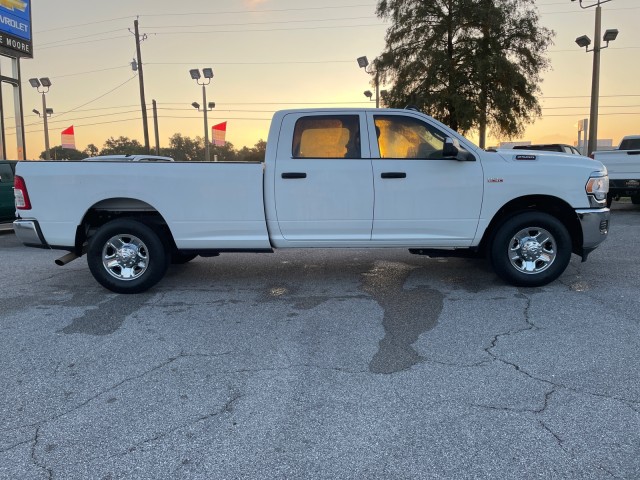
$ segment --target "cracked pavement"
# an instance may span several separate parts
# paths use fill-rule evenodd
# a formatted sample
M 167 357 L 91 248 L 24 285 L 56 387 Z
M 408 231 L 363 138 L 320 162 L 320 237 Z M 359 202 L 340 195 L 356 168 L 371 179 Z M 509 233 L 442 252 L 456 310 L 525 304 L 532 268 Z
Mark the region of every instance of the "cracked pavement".
M 92 278 L 83 258 L 61 268 L 52 263 L 61 253 L 21 247 L 12 234 L 0 234 L 0 346 L 0 479 L 241 479 L 507 478 L 640 479 L 640 321 L 638 317 L 640 277 L 640 207 L 615 203 L 610 238 L 583 263 L 575 255 L 566 273 L 555 283 L 535 290 L 504 286 L 482 260 L 420 258 L 402 250 L 319 250 L 279 251 L 273 254 L 227 254 L 172 267 L 161 284 L 143 295 L 119 296 L 102 289 Z

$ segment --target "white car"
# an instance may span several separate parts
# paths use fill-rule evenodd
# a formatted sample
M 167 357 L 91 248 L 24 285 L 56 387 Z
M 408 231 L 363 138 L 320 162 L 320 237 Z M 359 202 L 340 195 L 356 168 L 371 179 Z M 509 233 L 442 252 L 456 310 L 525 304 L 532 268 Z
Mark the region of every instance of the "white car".
M 173 158 L 164 156 L 144 155 L 109 155 L 90 157 L 83 159 L 82 161 L 116 162 L 124 161 L 141 162 L 172 162 L 175 160 Z

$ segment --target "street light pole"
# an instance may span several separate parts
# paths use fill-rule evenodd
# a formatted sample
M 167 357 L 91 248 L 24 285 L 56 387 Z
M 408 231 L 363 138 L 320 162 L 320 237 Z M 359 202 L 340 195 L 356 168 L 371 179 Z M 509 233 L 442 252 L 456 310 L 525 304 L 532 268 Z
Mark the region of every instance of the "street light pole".
M 214 75 L 212 68 L 203 68 L 202 72 L 202 76 L 204 76 L 204 80 L 200 83 L 201 74 L 199 69 L 191 69 L 190 72 L 191 78 L 195 80 L 200 85 L 202 85 L 203 107 L 204 127 L 205 161 L 210 162 L 210 151 L 208 127 L 208 121 L 207 112 L 208 112 L 206 96 L 206 85 L 209 85 Z M 199 106 L 195 101 L 192 105 L 199 110 Z
M 48 123 L 47 116 L 48 118 L 46 103 L 46 99 L 45 92 L 42 92 L 43 116 L 44 123 L 45 143 L 45 159 L 50 160 L 50 147 L 49 140 Z
M 207 105 L 206 94 L 206 89 L 204 84 L 202 85 L 203 103 L 204 130 L 205 136 L 205 159 L 208 163 L 210 160 L 210 150 L 208 128 L 208 110 L 206 106 Z
M 609 41 L 613 41 L 617 37 L 618 31 L 614 29 L 607 30 L 603 38 L 601 39 L 601 4 L 606 3 L 612 0 L 597 0 L 597 3 L 589 5 L 583 5 L 583 0 L 579 0 L 580 7 L 583 9 L 596 7 L 595 12 L 594 46 L 591 50 L 588 48 L 591 42 L 588 36 L 584 35 L 576 39 L 576 43 L 581 47 L 585 48 L 587 52 L 593 52 L 592 82 L 590 112 L 587 154 L 591 154 L 597 150 L 598 122 L 599 98 L 600 68 L 600 54 L 601 50 L 608 47 Z M 602 47 L 601 40 L 606 41 L 606 46 Z
M 600 57 L 601 43 L 600 39 L 601 33 L 601 8 L 598 2 L 596 9 L 596 13 L 594 37 L 593 62 L 592 79 L 592 84 L 590 114 L 589 136 L 588 143 L 588 154 L 593 153 L 597 148 L 598 115 L 599 103 L 599 85 Z
M 45 159 L 50 161 L 50 149 L 49 142 L 48 123 L 47 118 L 49 114 L 53 112 L 51 109 L 47 109 L 46 104 L 46 96 L 45 96 L 52 84 L 48 77 L 39 78 L 33 78 L 29 79 L 29 82 L 32 87 L 36 88 L 38 92 L 42 94 L 42 99 L 43 111 L 42 116 L 44 120 L 45 148 Z M 39 114 L 36 109 L 33 112 Z

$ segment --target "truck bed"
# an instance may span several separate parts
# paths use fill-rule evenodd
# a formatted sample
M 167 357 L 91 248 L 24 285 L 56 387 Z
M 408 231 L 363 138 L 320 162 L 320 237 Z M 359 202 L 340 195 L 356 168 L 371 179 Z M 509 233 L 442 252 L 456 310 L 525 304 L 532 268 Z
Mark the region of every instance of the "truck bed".
M 149 211 L 159 213 L 170 227 L 178 249 L 269 249 L 270 245 L 265 218 L 263 199 L 263 163 L 178 162 L 156 163 L 122 162 L 85 162 L 51 161 L 46 162 L 19 162 L 16 174 L 26 177 L 32 207 L 27 216 L 39 219 L 41 232 L 47 244 L 54 248 L 73 247 L 75 239 L 74 233 L 89 210 Z M 60 204 L 65 206 L 65 211 L 58 210 Z M 55 194 L 55 202 L 49 197 Z

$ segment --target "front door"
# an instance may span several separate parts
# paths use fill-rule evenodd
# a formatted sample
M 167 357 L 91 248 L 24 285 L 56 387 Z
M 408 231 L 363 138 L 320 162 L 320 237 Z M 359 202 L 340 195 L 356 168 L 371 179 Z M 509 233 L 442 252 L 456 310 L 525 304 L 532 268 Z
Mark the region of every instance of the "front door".
M 372 146 L 375 204 L 372 240 L 379 243 L 429 247 L 469 247 L 475 235 L 482 205 L 483 187 L 483 175 L 480 161 L 462 161 L 443 157 L 443 150 L 446 134 L 433 125 L 420 118 L 400 113 L 387 113 L 379 115 L 370 112 L 371 137 L 378 139 Z

